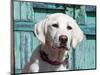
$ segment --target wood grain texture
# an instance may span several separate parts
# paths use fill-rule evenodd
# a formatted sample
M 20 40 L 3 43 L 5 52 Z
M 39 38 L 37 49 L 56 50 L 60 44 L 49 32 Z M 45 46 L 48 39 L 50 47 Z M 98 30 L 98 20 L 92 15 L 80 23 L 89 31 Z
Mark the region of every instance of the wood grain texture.
M 27 14 L 28 9 L 27 11 L 28 7 L 27 9 L 27 3 L 25 2 L 21 2 L 21 20 L 27 20 L 28 12 Z
M 36 23 L 44 19 L 46 16 L 47 15 L 46 10 L 39 9 L 38 11 L 38 9 L 34 9 L 34 17 L 35 23 Z
M 20 3 L 21 4 L 20 2 L 15 2 L 13 3 L 14 5 L 14 20 L 20 20 L 21 15 L 20 11 L 21 13 L 20 9 L 21 10 L 20 6 L 21 7 Z
M 32 32 L 16 32 L 18 31 L 14 32 L 14 49 L 15 53 L 14 51 L 15 55 L 15 60 L 16 64 L 15 62 L 16 68 L 16 69 L 20 69 L 19 70 L 23 69 L 23 68 L 28 61 L 29 63 L 30 58 L 32 53 L 38 45 L 39 43 L 39 42 L 36 38 L 36 36 L 35 38 Z
M 20 38 L 20 32 L 14 32 L 14 48 L 15 60 L 15 65 L 16 69 L 21 69 L 21 61 L 20 56 L 21 58 L 20 45 L 20 41 L 21 43 Z
M 65 7 L 65 14 L 70 15 L 68 16 L 74 17 L 75 16 L 73 10 L 74 12 L 74 8 L 72 7 Z
M 88 39 L 90 40 L 85 40 L 79 45 L 75 51 L 75 58 L 76 56 L 75 61 L 75 69 L 95 69 L 96 67 L 96 56 L 95 58 L 96 54 L 95 56 L 96 52 L 96 47 L 95 49 L 96 45 L 95 40 L 92 40 Z
M 32 21 L 32 3 L 28 2 L 19 2 L 15 1 L 14 4 L 14 20 L 21 21 Z

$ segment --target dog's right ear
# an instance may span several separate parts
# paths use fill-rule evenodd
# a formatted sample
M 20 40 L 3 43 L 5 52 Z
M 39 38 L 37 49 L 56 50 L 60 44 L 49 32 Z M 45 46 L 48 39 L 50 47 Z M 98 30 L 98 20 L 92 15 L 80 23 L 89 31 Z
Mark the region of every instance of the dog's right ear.
M 33 32 L 34 31 L 35 36 L 39 39 L 42 44 L 45 44 L 45 35 L 47 30 L 46 19 L 45 19 L 41 21 L 36 24 L 35 24 L 34 28 Z

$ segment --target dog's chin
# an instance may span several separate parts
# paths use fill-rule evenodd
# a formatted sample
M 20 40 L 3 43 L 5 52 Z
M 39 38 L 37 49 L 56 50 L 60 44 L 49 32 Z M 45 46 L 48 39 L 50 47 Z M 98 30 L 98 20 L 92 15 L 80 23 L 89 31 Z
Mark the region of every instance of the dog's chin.
M 55 44 L 50 47 L 63 50 L 69 50 L 69 48 L 65 45 L 67 44 L 58 44 L 60 45 Z
M 69 49 L 65 46 L 59 46 L 58 48 L 60 49 L 67 50 Z
M 63 50 L 69 50 L 67 46 L 63 45 L 59 45 L 61 46 L 57 46 L 53 48 L 57 48 Z

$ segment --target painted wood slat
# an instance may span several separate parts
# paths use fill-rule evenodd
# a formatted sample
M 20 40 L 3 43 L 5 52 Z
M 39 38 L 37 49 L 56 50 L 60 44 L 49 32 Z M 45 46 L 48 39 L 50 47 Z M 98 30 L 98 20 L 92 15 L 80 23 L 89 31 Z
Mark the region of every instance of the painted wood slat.
M 23 68 L 28 61 L 29 63 L 30 58 L 32 53 L 38 45 L 39 43 L 39 42 L 35 36 L 34 38 L 33 32 L 22 32 L 14 31 L 14 46 L 15 56 L 15 60 L 16 64 L 15 62 L 16 70 L 17 71 L 15 72 L 20 73 Z
M 69 69 L 71 69 L 72 71 L 73 67 L 73 50 L 71 48 L 69 52 L 68 51 L 69 59 L 68 58 L 69 65 Z
M 95 48 L 96 50 L 95 46 L 96 48 L 95 40 L 84 40 L 80 45 L 80 47 L 79 45 L 75 51 L 75 58 L 76 56 L 75 61 L 75 69 L 95 69 L 96 65 L 95 67 L 96 63 L 96 60 L 95 62 L 96 58 L 95 55 L 96 57 L 95 53 L 96 55 L 95 51 L 96 52 Z
M 14 21 L 14 30 L 18 30 L 17 31 L 19 30 L 28 31 L 33 31 L 34 23 L 30 21 Z
M 20 47 L 21 59 L 21 69 L 24 67 L 25 63 L 25 46 L 26 48 L 25 36 L 24 32 L 22 32 L 20 33 L 20 37 L 21 41 L 20 39 L 21 43 L 20 41 Z
M 27 9 L 27 3 L 25 2 L 21 2 L 21 20 L 25 20 L 26 21 L 28 16 L 27 13 L 28 15 L 27 11 L 28 7 Z
M 87 19 L 86 24 L 89 25 L 96 25 L 96 17 L 88 16 Z
M 25 59 L 25 64 L 28 62 L 31 54 L 29 53 L 31 53 L 30 40 L 30 34 L 29 34 L 25 32 L 24 31 L 25 37 L 25 50 L 24 48 L 25 52 L 24 50 L 25 56 L 24 61 Z
M 30 5 L 33 5 L 29 2 L 21 2 L 21 20 L 24 21 L 31 21 L 32 19 L 32 6 Z
M 32 16 L 33 16 L 32 12 L 33 13 L 32 3 L 28 2 L 27 5 L 27 17 L 28 15 L 27 20 L 32 21 L 33 20 Z
M 74 17 L 74 8 L 72 7 L 65 7 L 65 14 L 70 15 L 68 16 Z
M 64 9 L 63 5 L 59 4 L 47 4 L 49 10 L 50 9 L 56 9 L 60 10 L 63 9 L 64 11 Z
M 20 49 L 21 47 L 20 51 L 21 49 L 21 55 L 22 53 L 21 58 L 22 60 L 21 65 L 21 69 L 23 69 L 23 68 L 28 61 L 29 61 L 32 51 L 31 48 L 32 50 L 31 45 L 31 39 L 32 41 L 31 37 L 32 35 L 28 32 L 21 32 L 21 42 Z
M 21 67 L 21 60 L 20 56 L 21 58 L 20 47 L 20 32 L 14 32 L 14 47 L 15 59 L 15 67 L 16 69 L 20 69 Z
M 32 18 L 31 19 L 34 25 L 35 23 L 35 9 L 31 7 L 32 9 L 31 10 L 32 14 Z M 31 5 L 32 7 L 32 4 Z
M 47 10 L 47 14 L 59 13 L 64 13 L 64 10 L 55 10 L 57 11 L 53 10 Z
M 36 38 L 36 36 L 35 38 L 33 32 L 24 32 L 25 36 L 25 42 L 26 40 L 25 44 L 26 42 L 25 49 L 25 54 L 26 58 L 23 60 L 28 59 L 24 62 L 26 63 L 29 62 L 32 52 L 34 51 L 38 44 L 38 42 Z
M 20 14 L 21 16 L 20 9 L 20 2 L 14 2 L 14 20 L 20 20 Z
M 57 4 L 45 3 L 33 3 L 33 8 L 39 9 L 37 8 L 42 9 L 52 9 L 50 10 L 54 9 L 55 11 L 55 9 L 62 10 L 64 9 L 63 4 Z
M 95 13 L 92 15 L 87 15 L 93 13 L 91 12 L 87 13 L 84 11 L 83 15 L 82 12 L 83 10 L 81 8 L 79 13 L 79 9 L 74 11 L 76 11 L 76 20 L 78 24 L 83 25 L 87 25 L 85 26 L 90 25 L 96 25 L 96 20 Z
M 42 20 L 46 17 L 47 13 L 47 11 L 46 10 L 38 9 L 34 9 L 34 15 L 35 23 L 36 23 Z
M 77 22 L 79 24 L 85 25 L 87 20 L 87 16 L 85 8 L 85 6 L 80 6 L 80 8 L 76 9 L 75 9 L 74 13 L 75 11 L 75 15 L 74 15 Z
M 86 26 L 80 25 L 81 30 L 83 31 L 85 35 L 96 35 L 96 27 L 95 26 L 97 25 L 94 25 L 90 24 L 92 25 L 88 25 Z
M 88 11 L 90 9 L 86 10 L 87 9 L 87 6 L 80 6 L 80 8 L 75 10 L 75 17 L 79 25 L 80 24 L 80 25 L 85 25 L 87 27 L 88 26 L 94 25 L 94 29 L 96 24 L 95 20 L 96 21 L 96 15 L 95 14 L 97 13 L 95 11 L 92 12 L 92 11 Z M 88 11 L 88 12 L 87 11 Z

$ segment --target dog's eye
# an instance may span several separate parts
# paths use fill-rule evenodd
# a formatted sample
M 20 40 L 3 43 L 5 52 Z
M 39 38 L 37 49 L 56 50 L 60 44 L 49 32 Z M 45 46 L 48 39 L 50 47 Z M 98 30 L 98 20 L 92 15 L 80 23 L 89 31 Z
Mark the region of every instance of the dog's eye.
M 67 26 L 67 29 L 70 30 L 73 28 L 71 26 Z
M 58 28 L 59 27 L 58 24 L 54 24 L 51 26 Z

